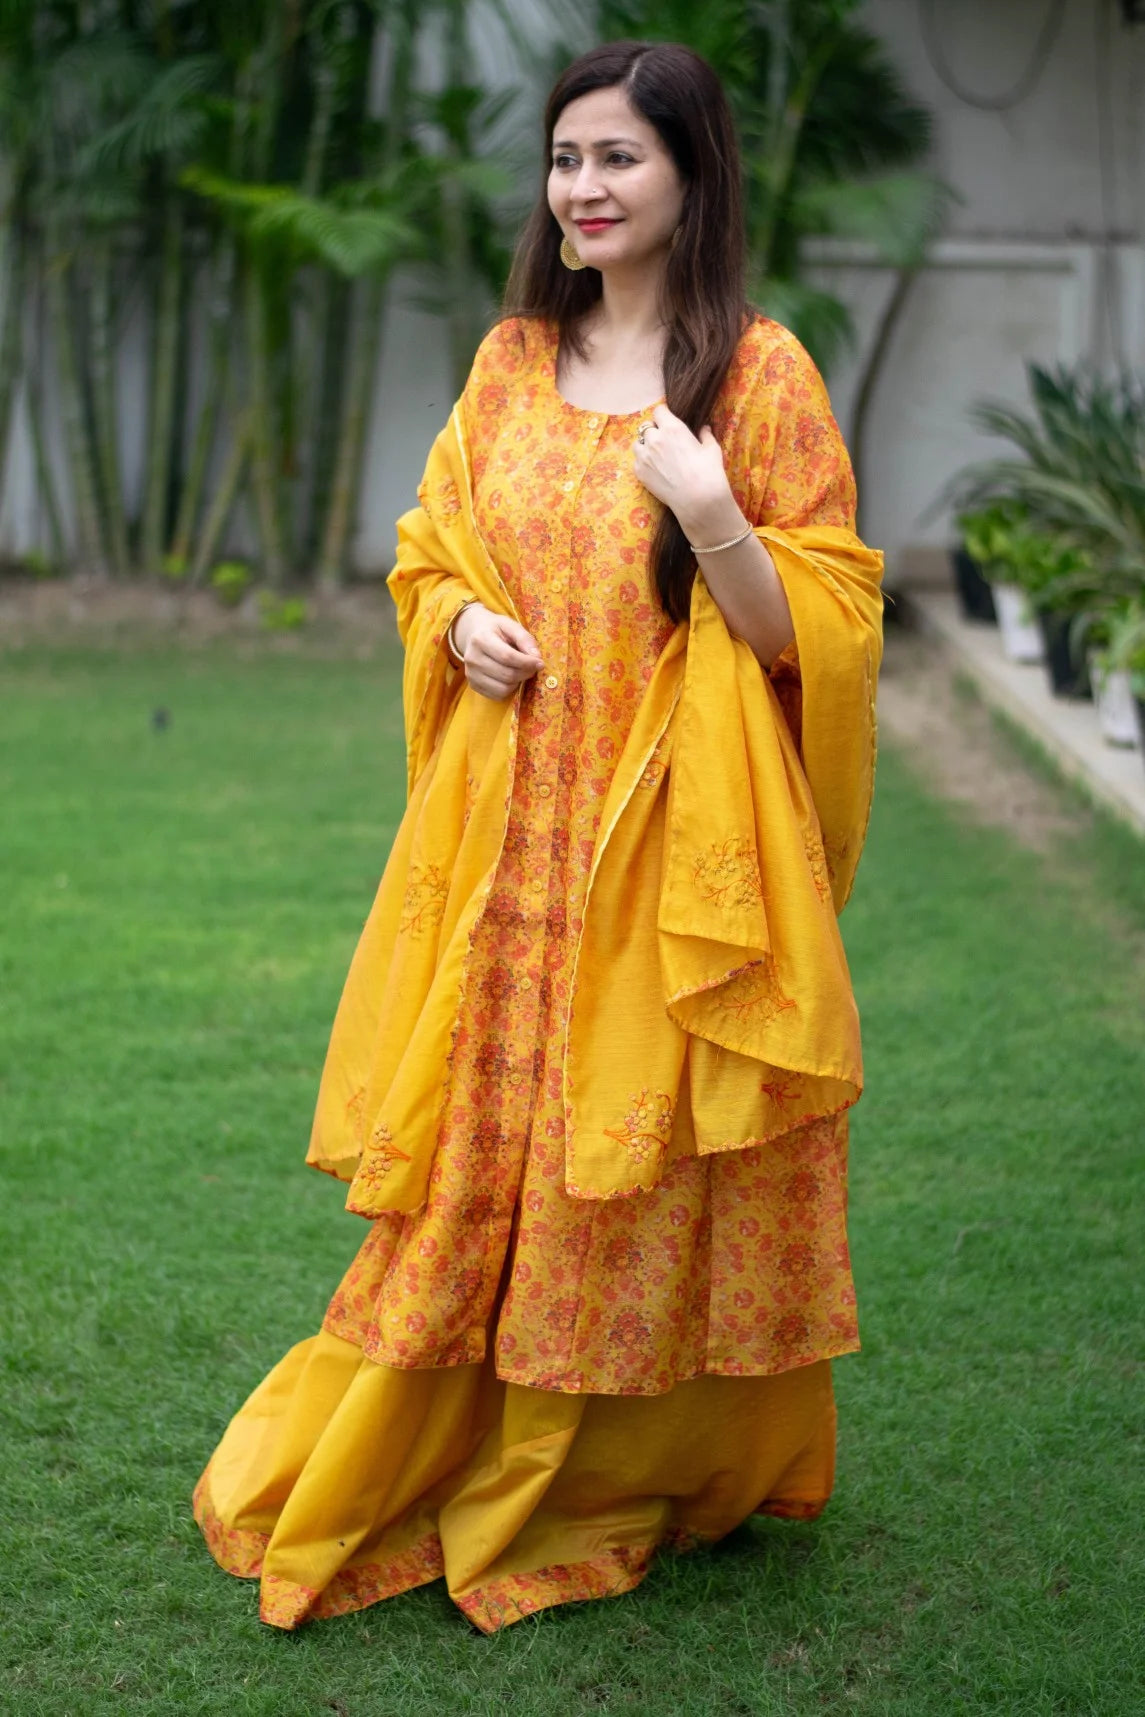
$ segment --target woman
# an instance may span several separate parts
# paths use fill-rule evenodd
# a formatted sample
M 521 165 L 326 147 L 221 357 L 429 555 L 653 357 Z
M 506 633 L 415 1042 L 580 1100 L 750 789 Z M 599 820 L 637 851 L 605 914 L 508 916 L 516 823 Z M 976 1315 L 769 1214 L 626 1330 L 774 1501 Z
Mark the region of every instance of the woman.
M 829 1359 L 858 1346 L 845 1234 L 846 1111 L 861 1089 L 857 1022 L 835 918 L 853 878 L 870 801 L 881 560 L 854 537 L 852 475 L 819 377 L 793 336 L 744 307 L 737 153 L 726 103 L 712 70 L 683 47 L 624 43 L 595 49 L 563 73 L 546 111 L 546 190 L 521 239 L 504 318 L 483 343 L 452 421 L 433 446 L 417 509 L 403 518 L 392 585 L 404 644 L 410 802 L 348 978 L 323 1076 L 309 1161 L 350 1182 L 348 1205 L 372 1226 L 317 1335 L 289 1352 L 231 1424 L 197 1490 L 197 1514 L 214 1555 L 231 1573 L 262 1577 L 262 1617 L 280 1628 L 375 1602 L 443 1574 L 458 1606 L 485 1632 L 549 1605 L 632 1589 L 660 1544 L 717 1539 L 753 1512 L 814 1517 L 831 1491 L 835 1438 Z

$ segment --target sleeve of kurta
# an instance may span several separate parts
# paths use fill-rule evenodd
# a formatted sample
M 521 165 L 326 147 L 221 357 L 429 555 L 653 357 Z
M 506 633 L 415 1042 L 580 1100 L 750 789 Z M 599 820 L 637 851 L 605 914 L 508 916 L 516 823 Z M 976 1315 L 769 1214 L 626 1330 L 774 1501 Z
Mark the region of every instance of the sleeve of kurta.
M 410 790 L 427 762 L 445 720 L 465 680 L 451 663 L 445 646 L 451 622 L 466 604 L 480 600 L 491 606 L 505 606 L 490 589 L 490 569 L 475 555 L 473 533 L 464 527 L 469 523 L 471 476 L 466 464 L 468 406 L 477 389 L 487 386 L 490 369 L 498 362 L 500 338 L 496 328 L 483 343 L 450 425 L 434 442 L 418 492 L 418 505 L 398 519 L 396 560 L 387 583 L 396 606 L 398 632 L 405 650 L 403 694 Z
M 792 613 L 796 639 L 772 666 L 771 682 L 797 746 L 818 813 L 836 909 L 841 909 L 849 895 L 866 829 L 873 783 L 875 736 L 875 691 L 882 646 L 881 554 L 866 547 L 855 533 L 856 493 L 851 463 L 823 382 L 810 356 L 790 332 L 781 329 L 762 366 L 755 398 L 757 464 L 753 471 L 749 514 L 777 569 Z

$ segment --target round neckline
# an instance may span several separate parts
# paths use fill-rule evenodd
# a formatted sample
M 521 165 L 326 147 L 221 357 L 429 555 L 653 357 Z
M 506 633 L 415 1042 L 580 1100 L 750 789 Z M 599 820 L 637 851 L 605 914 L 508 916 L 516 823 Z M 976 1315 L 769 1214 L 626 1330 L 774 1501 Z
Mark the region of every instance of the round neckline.
M 630 419 L 647 417 L 659 404 L 666 404 L 666 397 L 662 394 L 648 404 L 627 413 L 608 412 L 598 408 L 579 406 L 568 400 L 560 391 L 557 380 L 557 355 L 559 340 L 551 323 L 548 328 L 548 349 L 544 366 L 544 372 L 557 399 L 565 408 L 583 417 L 611 421 L 624 422 Z

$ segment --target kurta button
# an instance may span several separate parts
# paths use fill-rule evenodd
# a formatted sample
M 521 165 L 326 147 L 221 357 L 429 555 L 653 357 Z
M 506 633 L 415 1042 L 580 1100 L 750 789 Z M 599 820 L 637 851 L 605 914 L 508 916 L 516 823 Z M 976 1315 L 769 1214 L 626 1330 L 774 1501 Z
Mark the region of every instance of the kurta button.
M 545 798 L 549 797 L 551 793 L 551 787 L 546 783 L 541 783 L 538 788 L 538 793 L 540 797 Z
M 556 689 L 559 683 L 557 676 L 549 674 L 546 678 L 544 683 L 547 689 L 551 690 Z
M 575 486 L 574 482 L 570 480 L 565 482 L 562 486 L 564 492 L 568 493 L 572 492 Z
M 532 988 L 532 981 L 526 974 L 520 981 L 520 988 L 526 991 Z
M 599 418 L 594 415 L 588 418 L 588 427 L 595 429 L 599 425 Z

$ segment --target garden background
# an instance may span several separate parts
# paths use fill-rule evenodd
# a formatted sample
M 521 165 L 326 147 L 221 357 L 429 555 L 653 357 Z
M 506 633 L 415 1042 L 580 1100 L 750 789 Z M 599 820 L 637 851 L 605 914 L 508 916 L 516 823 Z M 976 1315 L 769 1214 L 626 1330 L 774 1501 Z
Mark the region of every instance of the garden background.
M 986 430 L 1033 435 L 973 490 L 973 503 L 1011 509 L 996 567 L 1044 599 L 1046 542 L 1057 555 L 1053 600 L 1107 649 L 1145 590 L 1145 212 L 1140 113 L 1145 37 L 1131 0 L 713 4 L 618 0 L 559 10 L 454 0 L 0 1 L 0 114 L 5 201 L 0 308 L 0 735 L 0 1217 L 5 1263 L 0 1312 L 0 1711 L 51 1717 L 153 1712 L 420 1717 L 427 1713 L 894 1713 L 1117 1714 L 1145 1708 L 1140 1181 L 1145 1109 L 1145 867 L 1138 837 L 1063 783 L 1037 750 L 978 703 L 935 644 L 903 624 L 948 584 L 955 499 L 931 505 L 969 461 L 1009 450 Z M 836 1367 L 841 1423 L 839 1493 L 818 1525 L 756 1521 L 711 1552 L 662 1562 L 638 1593 L 475 1638 L 437 1587 L 286 1637 L 258 1625 L 254 1591 L 219 1574 L 189 1519 L 189 1490 L 232 1409 L 292 1341 L 311 1333 L 359 1235 L 334 1186 L 301 1166 L 320 1060 L 342 977 L 403 805 L 399 658 L 378 576 L 427 447 L 496 301 L 516 220 L 535 183 L 534 112 L 552 67 L 596 34 L 692 40 L 728 78 L 746 144 L 754 293 L 819 355 L 865 480 L 867 531 L 889 545 L 895 603 L 881 711 L 885 741 L 869 850 L 843 924 L 865 1026 L 869 1087 L 854 1124 L 853 1229 L 865 1353 Z M 1066 418 L 1029 405 L 1027 362 L 1071 378 Z M 1024 415 L 975 426 L 965 409 L 984 393 Z

